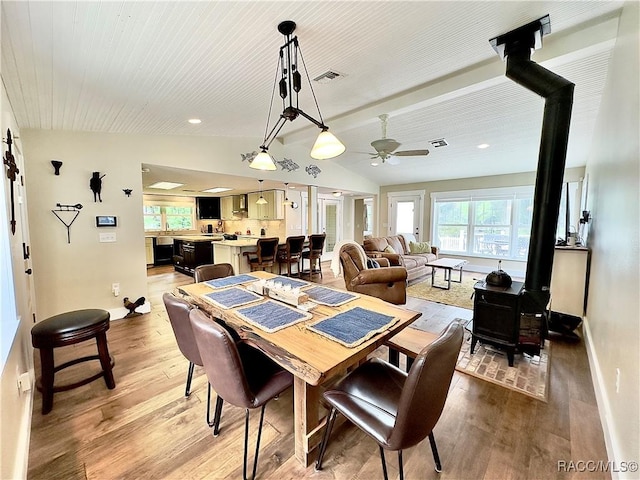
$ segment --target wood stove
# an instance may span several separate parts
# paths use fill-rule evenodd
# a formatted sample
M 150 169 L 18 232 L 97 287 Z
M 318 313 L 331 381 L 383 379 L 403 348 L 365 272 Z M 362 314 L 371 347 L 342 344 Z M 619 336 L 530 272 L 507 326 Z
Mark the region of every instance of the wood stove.
M 509 366 L 513 366 L 513 357 L 516 350 L 538 355 L 546 336 L 551 276 L 555 246 L 555 235 L 561 198 L 573 98 L 574 84 L 530 60 L 532 49 L 541 46 L 543 34 L 550 33 L 549 15 L 490 40 L 491 46 L 507 61 L 506 76 L 545 99 L 545 104 L 533 204 L 533 213 L 525 283 L 514 282 L 508 287 L 494 287 L 482 282 L 476 283 L 474 305 L 472 351 L 478 341 L 485 341 L 508 349 Z

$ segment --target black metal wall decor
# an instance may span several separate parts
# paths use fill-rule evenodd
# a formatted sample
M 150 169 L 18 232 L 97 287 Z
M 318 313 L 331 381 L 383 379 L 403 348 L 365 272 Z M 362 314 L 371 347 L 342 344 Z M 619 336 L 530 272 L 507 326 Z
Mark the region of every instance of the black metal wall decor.
M 93 172 L 90 181 L 90 187 L 94 195 L 94 202 L 98 201 L 102 203 L 101 195 L 102 183 L 102 179 L 106 174 L 100 176 L 100 172 Z
M 3 162 L 7 167 L 7 177 L 10 182 L 11 219 L 10 222 L 12 234 L 15 234 L 16 225 L 15 214 L 14 187 L 14 182 L 16 181 L 19 170 L 16 164 L 15 159 L 12 153 L 12 138 L 10 129 L 7 129 L 7 137 L 5 141 L 8 147 Z
M 51 163 L 54 168 L 54 174 L 57 176 L 61 175 L 60 174 L 60 169 L 63 164 L 63 162 L 58 160 L 51 160 Z
M 321 173 L 321 169 L 316 165 L 310 165 L 306 167 L 305 170 L 305 171 L 314 178 L 318 177 L 316 176 Z
M 241 155 L 242 162 L 247 161 L 250 163 L 258 154 L 256 151 L 253 151 L 253 152 L 242 154 Z
M 132 189 L 123 189 L 123 191 L 127 197 L 130 197 L 132 192 Z
M 83 207 L 82 204 L 68 205 L 57 203 L 56 206 L 57 208 L 52 210 L 52 213 L 65 225 L 67 229 L 68 242 L 70 245 L 70 228 L 78 216 L 80 211 Z M 68 223 L 62 218 L 58 214 L 58 212 L 74 212 L 75 214 L 69 223 Z
M 285 157 L 284 160 L 279 160 L 275 161 L 280 165 L 282 170 L 286 170 L 289 172 L 297 170 L 300 166 L 292 160 Z

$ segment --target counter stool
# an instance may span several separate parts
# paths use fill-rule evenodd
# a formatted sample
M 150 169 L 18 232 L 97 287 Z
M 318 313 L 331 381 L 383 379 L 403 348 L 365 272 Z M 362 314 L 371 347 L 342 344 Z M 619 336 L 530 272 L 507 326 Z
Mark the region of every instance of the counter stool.
M 66 391 L 86 384 L 104 376 L 107 388 L 112 389 L 116 387 L 112 371 L 114 361 L 109 355 L 106 337 L 106 332 L 110 326 L 110 315 L 108 311 L 97 309 L 85 309 L 60 314 L 41 321 L 31 329 L 33 347 L 40 349 L 42 375 L 37 384 L 37 389 L 43 393 L 42 415 L 49 413 L 52 409 L 54 392 Z M 96 359 L 100 360 L 102 371 L 90 377 L 75 383 L 54 387 L 54 380 L 55 372 L 79 363 Z M 54 348 L 75 344 L 88 340 L 96 338 L 98 354 L 75 359 L 58 366 L 54 366 Z

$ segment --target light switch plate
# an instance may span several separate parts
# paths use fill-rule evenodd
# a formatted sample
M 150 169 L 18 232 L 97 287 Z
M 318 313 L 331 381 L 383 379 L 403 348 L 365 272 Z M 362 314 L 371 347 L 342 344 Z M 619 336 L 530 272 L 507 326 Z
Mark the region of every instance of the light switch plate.
M 101 243 L 108 242 L 116 242 L 116 233 L 114 232 L 104 232 L 99 233 L 99 240 Z

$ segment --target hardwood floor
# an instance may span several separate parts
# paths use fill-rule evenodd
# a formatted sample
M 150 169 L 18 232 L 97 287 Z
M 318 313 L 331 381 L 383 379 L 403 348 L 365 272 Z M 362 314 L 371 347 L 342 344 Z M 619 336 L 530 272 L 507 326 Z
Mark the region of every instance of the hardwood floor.
M 206 380 L 203 369 L 196 367 L 190 398 L 183 397 L 188 364 L 177 347 L 161 298 L 163 293 L 194 280 L 174 271 L 172 267 L 159 267 L 148 270 L 149 299 L 153 308 L 149 314 L 113 322 L 108 334 L 110 352 L 115 359 L 116 389 L 108 390 L 102 380 L 54 396 L 53 412 L 41 416 L 41 394 L 35 394 L 30 446 L 28 479 L 202 478 L 233 479 L 242 477 L 244 411 L 228 404 L 224 406 L 220 435 L 214 439 L 205 422 Z M 549 403 L 545 403 L 461 373 L 455 372 L 446 407 L 434 431 L 444 471 L 437 475 L 427 440 L 403 453 L 406 479 L 487 479 L 610 478 L 602 473 L 569 473 L 558 471 L 558 461 L 606 460 L 606 451 L 583 343 L 571 344 L 552 338 Z M 383 478 L 377 445 L 347 422 L 335 428 L 325 458 L 323 472 L 301 466 L 293 456 L 292 397 L 291 389 L 267 405 L 257 475 L 260 479 L 360 479 Z M 424 313 L 417 323 L 426 330 L 437 332 L 456 317 L 471 318 L 471 311 L 410 298 L 406 306 Z M 56 350 L 56 363 L 94 352 L 96 344 L 86 343 Z M 88 363 L 59 372 L 56 383 L 86 376 Z M 322 283 L 342 287 L 343 279 L 334 279 L 327 264 Z M 386 455 L 391 479 L 398 476 L 396 454 Z M 251 412 L 251 442 L 255 442 L 258 412 Z M 375 354 L 387 356 L 383 348 Z

